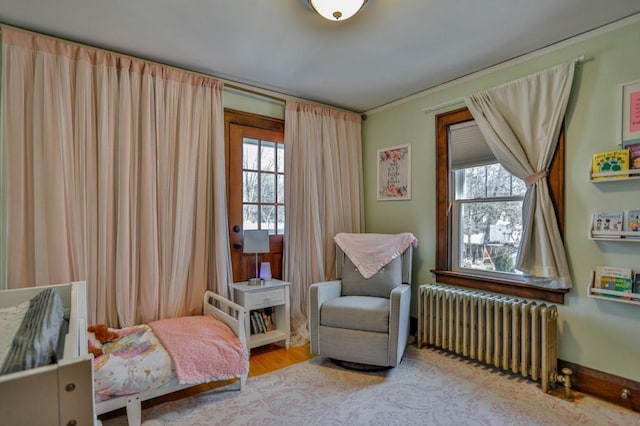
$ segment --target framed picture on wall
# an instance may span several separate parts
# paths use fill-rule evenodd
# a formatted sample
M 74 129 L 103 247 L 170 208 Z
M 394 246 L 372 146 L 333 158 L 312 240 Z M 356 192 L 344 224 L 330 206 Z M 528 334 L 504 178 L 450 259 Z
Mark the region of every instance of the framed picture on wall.
M 407 144 L 381 149 L 377 151 L 377 200 L 411 200 L 411 147 Z
M 632 143 L 640 142 L 640 80 L 623 84 L 621 89 L 622 111 L 622 126 L 621 141 L 623 147 Z

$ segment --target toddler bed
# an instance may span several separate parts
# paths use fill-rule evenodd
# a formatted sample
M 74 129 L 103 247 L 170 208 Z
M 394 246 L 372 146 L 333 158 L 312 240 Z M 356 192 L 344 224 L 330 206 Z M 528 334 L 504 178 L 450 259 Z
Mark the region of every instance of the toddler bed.
M 116 341 L 101 343 L 89 332 L 89 346 L 98 348 L 104 353 L 94 359 L 94 380 L 96 400 L 96 411 L 98 415 L 126 406 L 129 425 L 139 425 L 141 421 L 141 402 L 201 383 L 237 378 L 237 389 L 242 390 L 245 384 L 249 367 L 249 356 L 244 325 L 245 308 L 207 290 L 204 297 L 203 315 L 168 319 L 112 331 L 117 334 Z

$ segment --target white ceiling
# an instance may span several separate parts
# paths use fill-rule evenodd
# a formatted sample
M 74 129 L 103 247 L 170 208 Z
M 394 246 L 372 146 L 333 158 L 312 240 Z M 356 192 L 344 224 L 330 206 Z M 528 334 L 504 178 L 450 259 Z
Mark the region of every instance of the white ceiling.
M 344 22 L 329 22 L 316 15 L 303 0 L 0 0 L 0 22 L 209 74 L 220 78 L 359 112 L 364 112 L 454 79 L 511 59 L 640 12 L 640 0 L 370 0 L 358 15 Z

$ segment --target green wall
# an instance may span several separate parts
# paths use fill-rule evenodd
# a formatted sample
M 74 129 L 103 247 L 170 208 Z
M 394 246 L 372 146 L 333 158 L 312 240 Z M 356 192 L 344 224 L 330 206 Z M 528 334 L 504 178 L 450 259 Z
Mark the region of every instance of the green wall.
M 365 220 L 367 232 L 413 232 L 419 241 L 414 257 L 414 280 L 412 312 L 416 317 L 417 286 L 422 283 L 435 282 L 431 270 L 435 265 L 435 115 L 446 110 L 424 113 L 426 108 L 448 102 L 477 91 L 495 86 L 584 55 L 594 58 L 577 68 L 571 97 L 566 117 L 566 193 L 565 243 L 574 284 L 563 305 L 559 305 L 559 357 L 564 360 L 640 382 L 640 306 L 588 298 L 587 288 L 591 272 L 596 265 L 630 266 L 640 273 L 640 243 L 598 242 L 587 239 L 593 210 L 640 208 L 640 180 L 594 184 L 589 182 L 590 161 L 593 153 L 616 148 L 619 142 L 620 126 L 620 84 L 640 79 L 640 17 L 583 36 L 541 53 L 444 85 L 440 89 L 425 92 L 389 107 L 370 112 L 363 124 L 363 151 L 365 190 Z M 378 149 L 405 143 L 412 145 L 412 199 L 408 201 L 376 201 L 376 154 Z M 447 108 L 452 111 L 464 105 L 460 103 Z

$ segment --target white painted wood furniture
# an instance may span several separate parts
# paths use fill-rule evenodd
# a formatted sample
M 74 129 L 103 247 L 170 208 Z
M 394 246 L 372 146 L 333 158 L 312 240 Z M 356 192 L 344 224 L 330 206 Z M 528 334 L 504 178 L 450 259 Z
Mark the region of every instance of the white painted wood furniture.
M 245 329 L 250 331 L 251 311 L 260 309 L 273 307 L 275 310 L 275 323 L 276 329 L 265 333 L 253 333 L 249 336 L 248 345 L 249 349 L 272 343 L 283 341 L 288 350 L 290 343 L 290 283 L 275 279 L 270 280 L 265 280 L 263 285 L 249 285 L 247 281 L 229 284 L 232 300 L 245 308 L 247 313 L 245 317 Z

